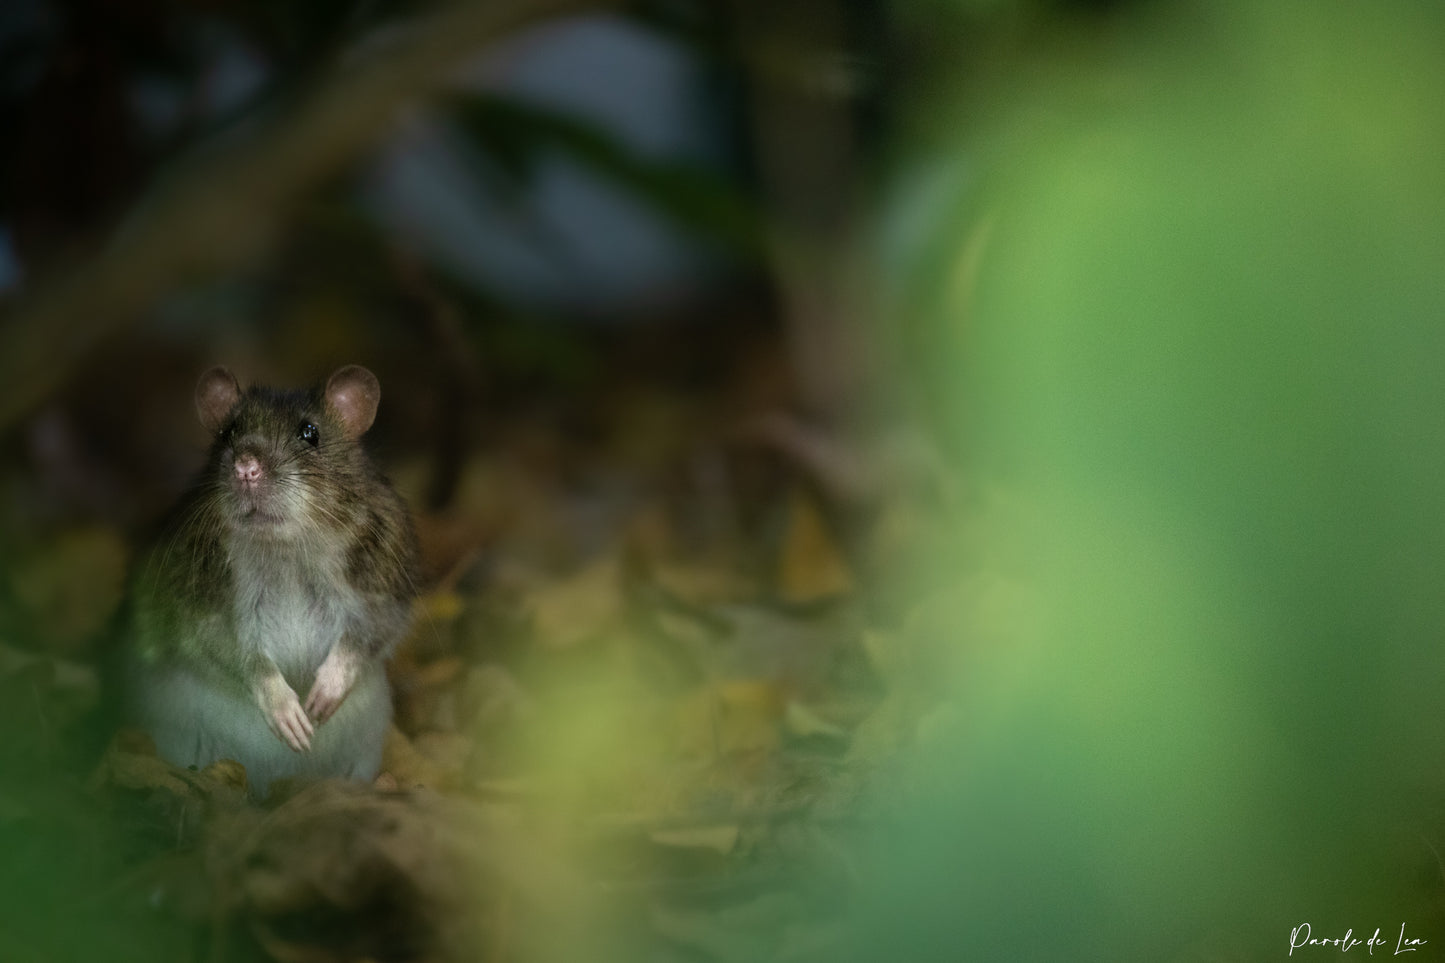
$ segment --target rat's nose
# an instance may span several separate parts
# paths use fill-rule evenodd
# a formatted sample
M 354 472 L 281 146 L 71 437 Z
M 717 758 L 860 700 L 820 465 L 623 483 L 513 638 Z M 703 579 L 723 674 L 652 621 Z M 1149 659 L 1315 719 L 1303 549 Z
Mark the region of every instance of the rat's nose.
M 244 485 L 254 485 L 261 479 L 263 472 L 260 462 L 254 455 L 245 455 L 238 458 L 235 462 L 235 470 L 237 479 Z

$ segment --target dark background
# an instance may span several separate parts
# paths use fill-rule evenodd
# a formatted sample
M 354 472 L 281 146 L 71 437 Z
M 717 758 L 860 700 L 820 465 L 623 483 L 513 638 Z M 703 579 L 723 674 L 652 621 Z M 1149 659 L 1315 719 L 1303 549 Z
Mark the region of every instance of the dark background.
M 905 3 L 95 3 L 10 2 L 0 13 L 0 861 L 0 959 L 1259 959 L 1290 953 L 1291 932 L 1419 937 L 1445 947 L 1441 845 L 1445 415 L 1445 180 L 1440 17 L 1413 5 L 916 1 Z M 228 770 L 173 771 L 106 717 L 103 672 L 130 557 L 197 468 L 207 443 L 190 400 L 197 375 L 223 362 L 246 383 L 313 384 L 348 362 L 376 371 L 384 396 L 368 445 L 414 507 L 426 575 L 418 629 L 391 666 L 398 715 L 383 785 L 318 788 L 256 806 Z

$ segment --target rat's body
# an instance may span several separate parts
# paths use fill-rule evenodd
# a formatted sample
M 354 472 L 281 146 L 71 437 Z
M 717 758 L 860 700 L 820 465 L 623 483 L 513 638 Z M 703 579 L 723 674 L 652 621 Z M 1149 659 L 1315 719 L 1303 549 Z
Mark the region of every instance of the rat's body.
M 196 402 L 202 421 L 216 436 L 205 472 L 172 516 L 162 536 L 141 560 L 134 583 L 126 675 L 131 716 L 152 734 L 161 756 L 177 764 L 202 766 L 226 757 L 244 764 L 252 790 L 263 795 L 277 777 L 336 776 L 369 779 L 377 773 L 392 710 L 383 661 L 408 628 L 413 587 L 414 537 L 403 502 L 371 464 L 357 441 L 374 419 L 380 389 L 371 373 L 354 365 L 336 372 L 323 390 L 307 392 L 242 391 L 228 371 L 214 368 L 200 380 Z

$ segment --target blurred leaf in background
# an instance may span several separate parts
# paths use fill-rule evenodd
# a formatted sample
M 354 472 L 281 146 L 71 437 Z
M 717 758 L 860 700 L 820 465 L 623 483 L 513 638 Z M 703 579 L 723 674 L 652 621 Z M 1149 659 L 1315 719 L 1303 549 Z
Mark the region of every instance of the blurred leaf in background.
M 453 88 L 405 122 L 362 177 L 363 201 L 381 230 L 400 238 L 457 281 L 529 310 L 614 321 L 676 308 L 692 291 L 724 283 L 739 264 L 757 263 L 762 214 L 742 186 L 735 101 L 725 80 L 736 65 L 691 39 L 677 25 L 600 11 L 557 20 L 504 42 L 460 72 Z
M 1136 14 L 1048 32 L 990 85 L 940 94 L 915 119 L 931 149 L 901 178 L 919 216 L 893 242 L 920 355 L 974 491 L 966 554 L 1025 586 L 1036 601 L 1026 630 L 1002 646 L 969 634 L 971 601 L 960 593 L 932 644 L 952 653 L 955 673 L 946 722 L 922 736 L 911 767 L 927 792 L 878 838 L 859 960 L 1260 958 L 1288 953 L 1291 928 L 1310 922 L 1315 936 L 1406 934 L 1445 941 L 1438 849 L 1445 669 L 1445 221 L 1444 18 L 1421 4 L 1193 2 L 1133 6 Z

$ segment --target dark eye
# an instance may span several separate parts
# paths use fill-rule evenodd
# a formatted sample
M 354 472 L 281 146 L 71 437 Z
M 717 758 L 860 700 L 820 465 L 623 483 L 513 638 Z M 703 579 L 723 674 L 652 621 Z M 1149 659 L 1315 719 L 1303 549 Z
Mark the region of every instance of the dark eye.
M 319 432 L 316 426 L 310 422 L 304 422 L 299 426 L 298 433 L 298 438 L 315 448 L 319 443 Z
M 234 440 L 237 430 L 236 424 L 233 422 L 224 427 L 219 434 L 219 438 L 222 443 L 229 446 Z

